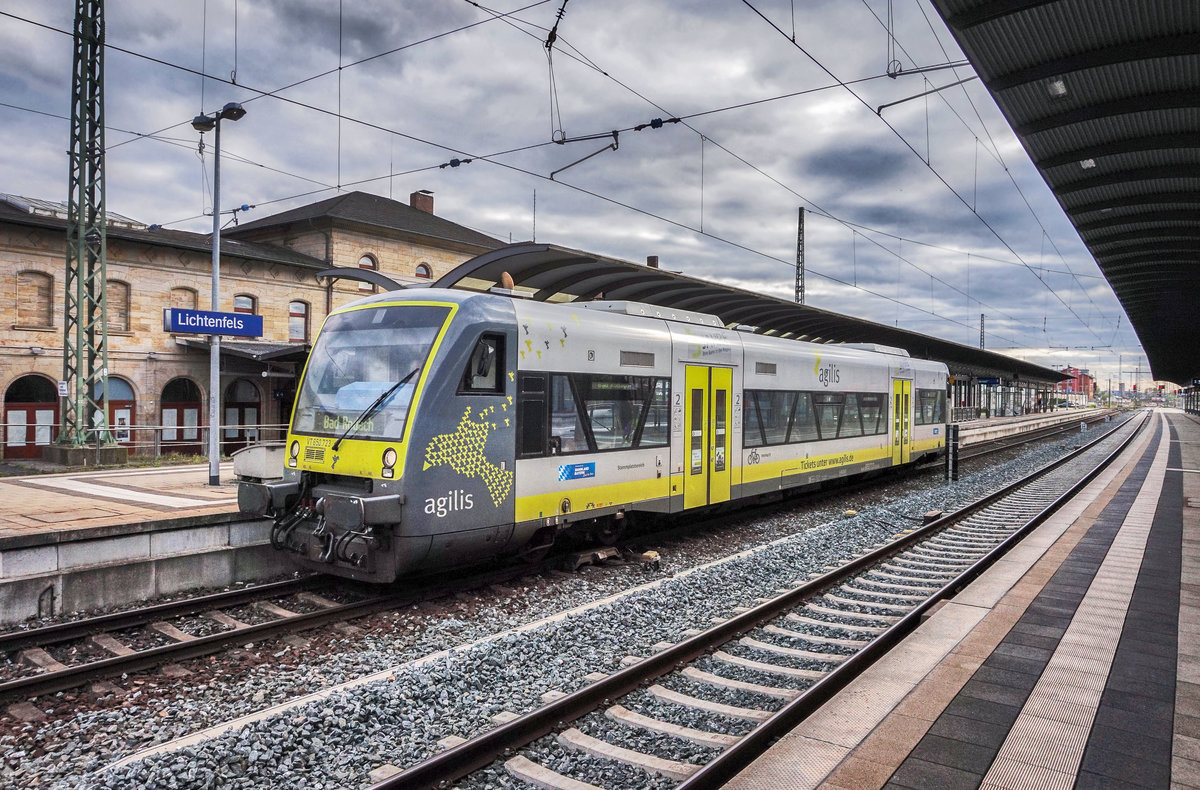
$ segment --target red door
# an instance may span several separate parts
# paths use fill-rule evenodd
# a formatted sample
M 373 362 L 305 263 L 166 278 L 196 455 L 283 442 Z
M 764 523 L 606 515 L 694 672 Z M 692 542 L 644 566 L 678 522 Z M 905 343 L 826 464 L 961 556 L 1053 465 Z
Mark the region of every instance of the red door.
M 58 403 L 53 403 L 5 403 L 4 421 L 5 425 L 4 444 L 4 457 L 10 459 L 41 459 L 42 448 L 54 442 L 58 435 Z
M 42 454 L 42 448 L 54 442 L 58 436 L 59 404 L 55 384 L 47 378 L 31 374 L 19 378 L 12 383 L 4 394 L 3 427 L 2 437 L 5 459 L 39 459 Z

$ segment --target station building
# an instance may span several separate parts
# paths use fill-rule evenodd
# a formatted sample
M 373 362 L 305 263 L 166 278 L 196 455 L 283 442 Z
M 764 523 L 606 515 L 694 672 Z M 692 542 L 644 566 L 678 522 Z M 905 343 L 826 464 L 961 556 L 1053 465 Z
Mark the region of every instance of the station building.
M 502 245 L 500 241 L 435 215 L 431 193 L 414 192 L 408 204 L 360 192 L 351 192 L 222 231 L 220 311 L 262 315 L 265 333 L 260 340 L 222 339 L 222 450 L 228 453 L 254 441 L 275 438 L 289 416 L 299 366 L 307 356 L 312 337 L 330 310 L 376 289 L 372 284 L 316 276 L 330 267 L 374 269 L 396 282 L 432 281 L 469 258 Z M 117 441 L 137 454 L 205 452 L 209 353 L 208 336 L 173 334 L 163 331 L 163 307 L 211 310 L 211 235 L 163 229 L 109 213 L 107 237 L 107 300 L 109 419 Z M 63 301 L 67 205 L 0 193 L 0 393 L 4 396 L 2 459 L 36 459 L 57 437 L 60 408 L 56 382 L 63 376 Z

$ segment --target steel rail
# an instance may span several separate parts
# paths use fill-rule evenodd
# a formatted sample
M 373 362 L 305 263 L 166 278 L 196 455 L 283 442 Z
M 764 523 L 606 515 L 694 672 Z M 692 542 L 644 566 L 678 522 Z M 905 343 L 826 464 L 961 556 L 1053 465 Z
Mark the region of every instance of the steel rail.
M 312 577 L 293 579 L 216 593 L 73 621 L 20 631 L 12 631 L 0 634 L 0 651 L 11 652 L 34 646 L 44 646 L 82 638 L 95 634 L 143 625 L 163 619 L 249 603 L 262 598 L 284 596 L 310 590 L 323 584 Z
M 486 766 L 509 751 L 518 749 L 609 701 L 635 690 L 650 680 L 681 667 L 730 640 L 798 606 L 803 601 L 837 585 L 860 572 L 1001 499 L 1073 459 L 1127 425 L 1123 423 L 1075 451 L 953 513 L 944 516 L 773 599 L 582 688 L 442 752 L 370 787 L 366 790 L 408 790 L 431 789 L 456 780 Z M 1014 535 L 943 587 L 927 601 L 830 674 L 683 783 L 690 790 L 720 786 L 702 782 L 724 781 L 757 755 L 784 728 L 806 716 L 813 699 L 830 697 L 920 622 L 921 613 L 974 578 L 1020 538 Z M 1034 519 L 1040 523 L 1119 454 L 1145 425 L 1144 420 L 1114 452 Z M 774 734 L 755 737 L 768 724 Z M 1037 525 L 1030 521 L 1022 532 Z
M 0 683 L 0 699 L 22 696 L 29 697 L 66 690 L 103 677 L 146 669 L 165 663 L 199 657 L 219 651 L 229 645 L 250 640 L 258 640 L 367 615 L 406 602 L 389 595 L 324 609 L 212 634 L 136 652 L 125 656 L 117 656 L 72 666 L 65 669 L 16 679 Z

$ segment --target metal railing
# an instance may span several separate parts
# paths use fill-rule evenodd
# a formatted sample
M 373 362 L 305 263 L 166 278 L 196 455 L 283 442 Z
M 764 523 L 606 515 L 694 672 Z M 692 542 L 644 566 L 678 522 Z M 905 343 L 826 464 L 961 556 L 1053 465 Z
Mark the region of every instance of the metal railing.
M 208 426 L 130 424 L 101 427 L 89 427 L 85 431 L 88 440 L 85 446 L 95 446 L 104 433 L 110 433 L 117 444 L 129 449 L 131 455 L 142 457 L 160 457 L 173 454 L 203 456 L 207 455 Z M 28 423 L 0 422 L 0 457 L 24 461 L 23 452 L 30 447 L 45 447 L 53 445 L 59 436 L 61 423 Z M 288 424 L 260 423 L 261 424 L 218 425 L 222 455 L 226 456 L 242 447 L 253 444 L 285 441 Z M 17 457 L 13 451 L 21 451 L 23 456 Z

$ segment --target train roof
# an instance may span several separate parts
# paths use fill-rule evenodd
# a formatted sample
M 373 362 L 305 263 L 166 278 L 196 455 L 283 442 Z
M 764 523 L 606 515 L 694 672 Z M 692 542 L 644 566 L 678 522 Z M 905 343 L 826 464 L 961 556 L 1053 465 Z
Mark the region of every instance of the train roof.
M 903 349 L 913 358 L 945 362 L 955 374 L 1053 383 L 1065 379 L 1058 371 L 993 352 L 700 279 L 648 266 L 554 245 L 526 242 L 495 249 L 466 261 L 436 281 L 433 287 L 487 292 L 498 287 L 507 273 L 514 285 L 514 295 L 549 303 L 634 302 L 681 311 L 713 315 L 727 328 L 744 328 L 762 335 L 820 343 L 869 343 Z

